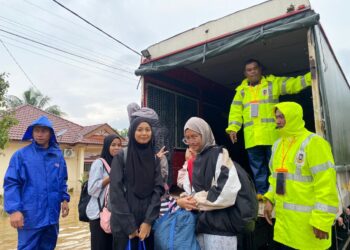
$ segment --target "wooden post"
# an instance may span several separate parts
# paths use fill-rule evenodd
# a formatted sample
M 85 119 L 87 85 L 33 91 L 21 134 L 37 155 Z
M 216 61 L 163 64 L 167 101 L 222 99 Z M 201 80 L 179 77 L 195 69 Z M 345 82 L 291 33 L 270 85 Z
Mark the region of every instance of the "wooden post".
M 315 42 L 314 40 L 315 38 L 312 31 L 312 28 L 310 28 L 307 34 L 308 46 L 309 58 L 310 68 L 312 79 L 312 86 L 311 84 L 312 90 L 313 108 L 314 112 L 315 128 L 316 133 L 324 138 L 325 136 L 325 126 L 323 117 L 321 101 L 320 96 L 319 83 L 318 79 L 319 79 L 317 72 L 318 72 L 317 68 L 316 59 Z

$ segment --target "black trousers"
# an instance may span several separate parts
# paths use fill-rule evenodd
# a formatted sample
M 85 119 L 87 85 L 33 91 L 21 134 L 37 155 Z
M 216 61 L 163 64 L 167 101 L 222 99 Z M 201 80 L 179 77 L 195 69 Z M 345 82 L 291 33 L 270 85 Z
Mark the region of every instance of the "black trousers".
M 113 249 L 116 250 L 129 250 L 127 247 L 129 241 L 128 237 L 125 237 L 118 234 L 114 234 L 113 232 Z M 147 250 L 153 250 L 154 248 L 154 246 L 153 233 L 151 232 L 150 236 L 144 240 L 145 244 Z M 131 250 L 138 250 L 139 240 L 139 238 L 135 237 L 135 238 L 131 240 Z
M 113 248 L 113 238 L 112 234 L 108 234 L 104 232 L 102 228 L 100 226 L 100 219 L 96 219 L 89 222 L 90 223 L 91 241 L 91 250 L 112 250 Z

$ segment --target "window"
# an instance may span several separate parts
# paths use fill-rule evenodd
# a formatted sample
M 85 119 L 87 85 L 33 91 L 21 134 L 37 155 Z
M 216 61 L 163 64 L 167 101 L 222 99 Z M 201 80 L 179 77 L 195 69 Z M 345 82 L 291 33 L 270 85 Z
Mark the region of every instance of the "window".
M 170 145 L 179 148 L 186 148 L 185 143 L 184 145 L 182 141 L 183 135 L 183 130 L 185 122 L 192 116 L 198 116 L 198 101 L 192 98 L 155 86 L 151 84 L 147 84 L 147 102 L 148 106 L 156 111 L 159 116 L 161 123 L 166 126 L 169 131 L 169 137 Z

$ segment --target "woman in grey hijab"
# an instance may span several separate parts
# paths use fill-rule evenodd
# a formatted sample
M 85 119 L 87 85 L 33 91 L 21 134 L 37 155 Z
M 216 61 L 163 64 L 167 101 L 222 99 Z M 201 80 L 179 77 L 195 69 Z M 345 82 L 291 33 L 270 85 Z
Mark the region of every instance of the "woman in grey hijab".
M 184 182 L 191 186 L 184 189 L 187 190 L 192 190 L 192 194 L 183 195 L 177 201 L 178 205 L 187 210 L 193 211 L 200 210 L 196 227 L 197 239 L 202 249 L 221 249 L 219 250 L 237 249 L 237 238 L 233 232 L 230 218 L 228 209 L 234 205 L 238 191 L 242 188 L 239 180 L 235 166 L 230 158 L 226 149 L 216 145 L 214 136 L 208 123 L 198 117 L 192 117 L 186 123 L 184 127 L 184 142 L 195 155 L 195 158 L 193 162 L 192 169 L 187 169 L 187 179 L 190 181 Z

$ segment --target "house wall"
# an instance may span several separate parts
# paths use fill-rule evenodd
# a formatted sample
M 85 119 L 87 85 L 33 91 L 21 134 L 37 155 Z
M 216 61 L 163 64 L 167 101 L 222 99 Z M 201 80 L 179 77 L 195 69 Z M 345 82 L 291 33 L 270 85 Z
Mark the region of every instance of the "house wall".
M 65 157 L 65 159 L 67 167 L 68 175 L 68 179 L 67 184 L 69 189 L 72 188 L 75 190 L 78 190 L 80 186 L 80 184 L 79 180 L 81 179 L 79 174 L 80 168 L 84 167 L 80 165 L 80 160 L 81 154 L 79 154 L 79 151 L 82 150 L 78 147 L 68 147 L 73 150 L 74 154 L 70 157 Z M 64 146 L 60 147 L 64 150 L 66 147 Z
M 3 195 L 3 186 L 5 173 L 7 169 L 11 158 L 15 151 L 29 144 L 28 142 L 20 142 L 22 141 L 18 142 L 12 143 L 11 142 L 6 146 L 5 150 L 0 151 L 0 194 Z
M 61 147 L 62 151 L 67 148 L 73 149 L 74 153 L 71 157 L 67 157 L 65 158 L 67 166 L 68 174 L 68 180 L 67 182 L 68 188 L 73 188 L 74 191 L 80 191 L 81 184 L 80 180 L 81 180 L 84 173 L 84 157 L 86 152 L 92 152 L 97 154 L 101 153 L 102 145 L 94 146 L 96 145 L 78 145 L 74 146 L 74 147 L 62 144 Z M 29 144 L 28 142 L 12 141 L 8 145 L 5 150 L 1 152 L 0 159 L 0 195 L 3 195 L 3 186 L 4 176 L 9 164 L 12 155 L 19 149 Z

